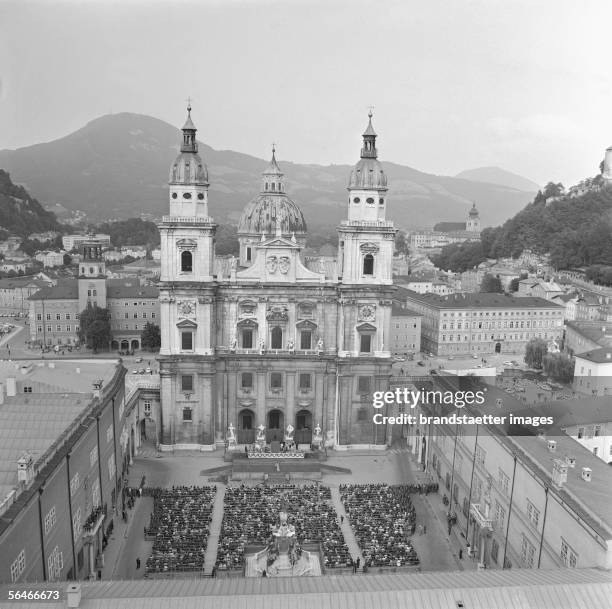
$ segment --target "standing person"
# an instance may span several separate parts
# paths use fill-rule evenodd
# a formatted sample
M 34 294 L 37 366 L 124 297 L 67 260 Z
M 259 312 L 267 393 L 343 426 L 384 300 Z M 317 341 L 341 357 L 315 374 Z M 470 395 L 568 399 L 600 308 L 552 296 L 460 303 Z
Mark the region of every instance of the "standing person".
M 139 557 L 137 557 L 136 560 L 136 569 L 139 570 L 141 565 L 141 561 Z
M 356 563 L 356 568 L 359 569 L 361 562 L 360 557 L 358 557 Z

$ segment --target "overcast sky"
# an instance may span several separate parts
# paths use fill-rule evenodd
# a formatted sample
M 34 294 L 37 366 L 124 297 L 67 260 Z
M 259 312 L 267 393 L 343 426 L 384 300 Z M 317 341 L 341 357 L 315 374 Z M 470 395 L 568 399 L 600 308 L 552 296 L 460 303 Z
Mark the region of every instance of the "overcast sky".
M 277 142 L 278 158 L 307 163 L 355 163 L 369 105 L 373 105 L 381 159 L 408 165 L 420 170 L 449 176 L 472 167 L 496 165 L 542 183 L 552 179 L 568 185 L 594 173 L 606 147 L 612 144 L 612 73 L 610 31 L 612 4 L 609 0 L 371 0 L 200 0 L 196 1 L 94 0 L 0 0 L 0 149 L 18 147 L 62 137 L 104 113 L 127 111 L 151 115 L 178 126 L 184 121 L 186 97 L 193 97 L 193 115 L 200 139 L 211 146 L 268 157 L 271 141 Z

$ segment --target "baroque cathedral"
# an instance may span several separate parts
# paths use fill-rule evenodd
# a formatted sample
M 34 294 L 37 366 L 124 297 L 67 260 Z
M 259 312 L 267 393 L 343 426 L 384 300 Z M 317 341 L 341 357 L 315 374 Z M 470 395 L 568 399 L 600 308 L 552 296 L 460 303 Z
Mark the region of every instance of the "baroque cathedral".
M 259 195 L 246 205 L 238 226 L 240 256 L 229 261 L 215 258 L 215 200 L 209 201 L 209 174 L 199 152 L 189 106 L 180 151 L 169 172 L 169 213 L 159 224 L 161 239 L 160 316 L 161 320 L 160 379 L 161 420 L 160 449 L 211 449 L 225 442 L 229 425 L 235 428 L 238 443 L 253 443 L 257 428 L 263 425 L 268 441 L 281 440 L 288 424 L 294 426 L 297 443 L 310 444 L 313 428 L 320 427 L 328 447 L 386 443 L 384 427 L 373 424 L 372 392 L 387 389 L 391 371 L 390 325 L 392 302 L 392 259 L 396 229 L 387 218 L 387 177 L 377 157 L 376 137 L 370 112 L 360 157 L 349 176 L 345 218 L 338 227 L 339 248 L 335 261 L 306 261 L 303 254 L 307 233 L 306 221 L 298 205 L 289 197 L 285 177 L 272 151 L 272 159 L 262 175 Z

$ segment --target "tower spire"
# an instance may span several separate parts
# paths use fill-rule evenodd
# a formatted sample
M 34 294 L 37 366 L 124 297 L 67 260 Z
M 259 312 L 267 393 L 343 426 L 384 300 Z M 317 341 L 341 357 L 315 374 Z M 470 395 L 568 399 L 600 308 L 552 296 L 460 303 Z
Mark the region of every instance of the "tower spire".
M 363 146 L 361 150 L 361 158 L 377 158 L 376 141 L 377 135 L 372 126 L 373 108 L 371 105 L 368 114 L 368 124 L 364 133 L 363 134 Z
M 192 152 L 197 153 L 196 128 L 191 118 L 191 98 L 187 98 L 187 111 L 188 113 L 186 121 L 182 128 L 183 134 L 183 141 L 181 147 L 181 152 Z

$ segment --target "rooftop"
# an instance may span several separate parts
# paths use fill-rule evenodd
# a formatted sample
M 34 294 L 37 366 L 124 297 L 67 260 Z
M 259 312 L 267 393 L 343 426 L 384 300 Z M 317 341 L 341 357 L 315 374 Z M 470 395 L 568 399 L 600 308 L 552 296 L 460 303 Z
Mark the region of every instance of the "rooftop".
M 490 293 L 461 293 L 444 296 L 440 296 L 433 294 L 421 294 L 404 288 L 402 295 L 409 300 L 416 301 L 434 308 L 443 309 L 506 308 L 542 308 L 554 310 L 562 310 L 561 306 L 539 297 L 528 296 L 523 298 L 504 294 Z
M 612 323 L 610 323 L 599 321 L 595 322 L 579 321 L 566 321 L 566 327 L 573 330 L 583 336 L 583 337 L 604 347 L 612 347 Z
M 612 591 L 612 579 L 609 572 L 593 569 L 510 569 L 496 570 L 426 573 L 411 573 L 409 577 L 400 574 L 351 576 L 334 576 L 281 578 L 194 579 L 111 581 L 80 581 L 82 594 L 79 608 L 84 609 L 106 609 L 129 606 L 133 609 L 164 609 L 170 606 L 182 609 L 193 609 L 210 606 L 216 609 L 231 609 L 247 607 L 251 609 L 308 609 L 312 607 L 368 609 L 392 609 L 410 607 L 426 607 L 430 609 L 469 608 L 506 609 L 519 606 L 523 609 L 541 609 L 548 606 L 557 609 L 588 609 L 608 606 Z M 13 604 L 16 609 L 40 607 L 40 601 L 18 601 Z M 44 607 L 65 607 L 63 592 L 58 601 L 47 601 Z M 0 586 L 1 598 L 7 598 L 10 585 Z M 45 584 L 35 585 L 29 584 L 27 589 L 43 589 Z
M 17 362 L 0 361 L 0 382 L 4 384 L 4 397 L 0 404 L 0 504 L 17 483 L 17 460 L 26 452 L 30 452 L 36 462 L 60 437 L 80 414 L 88 408 L 93 396 L 93 384 L 102 381 L 102 386 L 111 381 L 119 365 L 117 360 L 97 360 L 25 361 L 21 360 Z M 16 379 L 16 396 L 7 396 L 7 381 L 10 377 Z M 23 393 L 24 382 L 32 387 L 32 393 Z
M 398 304 L 394 302 L 392 306 L 392 317 L 404 316 L 409 317 L 422 317 L 422 316 L 408 309 L 404 308 Z
M 576 354 L 575 357 L 586 360 L 596 363 L 607 363 L 612 364 L 612 348 L 605 347 L 593 350 L 584 353 Z

